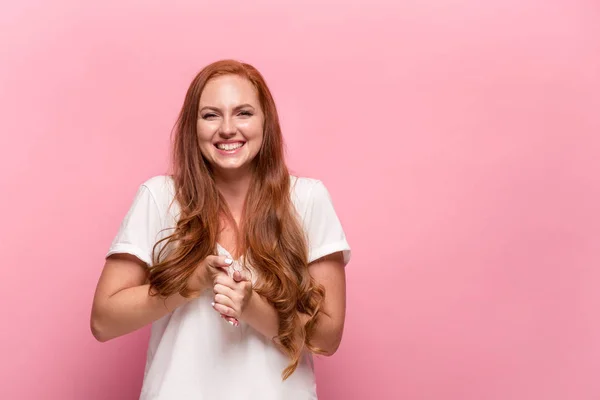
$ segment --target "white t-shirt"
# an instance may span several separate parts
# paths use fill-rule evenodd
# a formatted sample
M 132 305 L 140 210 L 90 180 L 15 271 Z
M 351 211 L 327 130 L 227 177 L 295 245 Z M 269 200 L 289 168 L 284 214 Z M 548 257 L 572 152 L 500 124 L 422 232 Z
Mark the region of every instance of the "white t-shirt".
M 240 326 L 234 327 L 221 318 L 211 305 L 213 298 L 212 291 L 206 291 L 203 295 L 181 306 L 152 324 L 141 396 L 141 400 L 185 400 L 189 399 L 208 400 L 304 400 L 317 398 L 311 353 L 305 353 L 296 371 L 284 382 L 280 374 L 290 361 L 273 343 L 241 320 Z M 153 245 L 160 239 L 172 233 L 175 226 L 180 210 L 174 199 L 174 183 L 170 176 L 155 176 L 140 186 L 133 202 L 107 254 L 129 253 L 151 266 Z M 291 198 L 300 218 L 308 240 L 310 262 L 326 255 L 342 251 L 346 265 L 352 253 L 326 187 L 316 179 L 291 177 Z M 217 248 L 220 255 L 228 255 L 228 251 L 218 244 Z

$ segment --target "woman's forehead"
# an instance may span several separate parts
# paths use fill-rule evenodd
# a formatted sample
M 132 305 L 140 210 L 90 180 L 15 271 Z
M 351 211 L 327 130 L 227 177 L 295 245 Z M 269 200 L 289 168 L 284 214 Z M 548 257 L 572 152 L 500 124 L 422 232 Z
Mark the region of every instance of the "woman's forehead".
M 200 108 L 206 106 L 213 106 L 227 108 L 233 108 L 245 103 L 255 107 L 259 105 L 258 92 L 252 83 L 248 80 L 237 75 L 227 75 L 214 78 L 208 81 L 204 88 L 200 97 Z

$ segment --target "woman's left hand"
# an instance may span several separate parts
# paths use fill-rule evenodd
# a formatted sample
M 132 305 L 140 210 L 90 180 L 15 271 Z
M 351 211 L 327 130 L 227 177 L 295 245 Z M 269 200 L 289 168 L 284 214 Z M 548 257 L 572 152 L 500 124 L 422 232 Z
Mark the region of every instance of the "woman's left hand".
M 229 321 L 236 320 L 240 320 L 253 292 L 251 280 L 248 271 L 235 271 L 232 278 L 224 274 L 216 277 L 213 289 L 215 294 L 214 299 L 213 308 Z

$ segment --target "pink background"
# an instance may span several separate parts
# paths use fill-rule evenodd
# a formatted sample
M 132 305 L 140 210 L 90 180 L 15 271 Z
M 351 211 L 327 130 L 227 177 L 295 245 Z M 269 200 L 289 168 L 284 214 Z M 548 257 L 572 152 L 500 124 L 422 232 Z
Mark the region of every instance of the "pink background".
M 592 1 L 476 0 L 450 1 L 224 1 L 19 1 L 4 1 L 0 7 L 0 180 L 3 228 L 0 234 L 1 262 L 0 399 L 134 399 L 140 391 L 148 329 L 104 344 L 95 343 L 88 326 L 91 300 L 104 255 L 140 182 L 165 170 L 170 132 L 190 80 L 207 63 L 227 56 L 250 62 L 263 72 L 276 98 L 289 148 L 289 162 L 295 173 L 321 178 L 328 186 L 355 252 L 348 270 L 348 316 L 344 343 L 335 357 L 316 362 L 321 399 L 555 400 L 600 398 L 600 182 L 600 3 Z

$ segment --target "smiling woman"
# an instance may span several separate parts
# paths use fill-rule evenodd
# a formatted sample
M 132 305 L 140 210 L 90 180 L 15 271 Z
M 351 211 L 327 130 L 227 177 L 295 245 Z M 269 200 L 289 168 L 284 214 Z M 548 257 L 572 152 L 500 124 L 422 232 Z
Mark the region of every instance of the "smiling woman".
M 251 82 L 237 75 L 225 75 L 210 80 L 205 86 L 200 99 L 197 129 L 198 137 L 202 154 L 215 169 L 220 169 L 222 174 L 226 170 L 237 170 L 237 175 L 245 168 L 249 168 L 253 159 L 257 155 L 262 143 L 264 116 L 261 109 L 257 91 Z
M 341 341 L 345 317 L 345 267 L 350 258 L 350 248 L 325 186 L 319 180 L 289 175 L 283 156 L 283 140 L 275 104 L 264 79 L 253 66 L 227 59 L 209 65 L 198 74 L 189 87 L 175 130 L 172 175 L 152 177 L 142 184 L 107 254 L 105 265 L 97 286 L 91 316 L 91 329 L 98 341 L 107 341 L 152 323 L 152 328 L 141 399 L 184 399 L 191 398 L 220 399 L 303 400 L 316 398 L 316 387 L 311 359 L 313 353 L 327 355 L 335 353 Z

